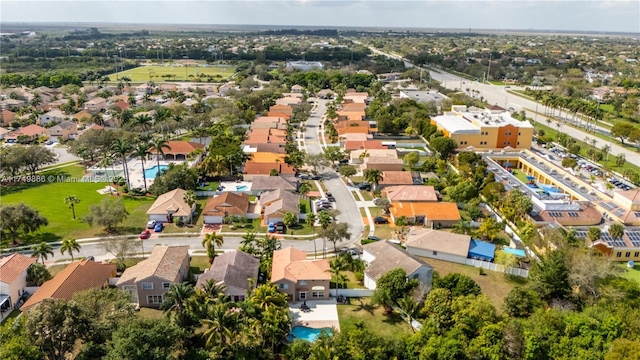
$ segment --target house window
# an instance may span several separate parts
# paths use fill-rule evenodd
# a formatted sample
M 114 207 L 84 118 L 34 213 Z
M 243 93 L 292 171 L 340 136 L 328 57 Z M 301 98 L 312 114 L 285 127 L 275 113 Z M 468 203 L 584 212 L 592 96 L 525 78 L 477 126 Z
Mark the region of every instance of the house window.
M 306 280 L 299 280 L 299 285 L 306 285 Z
M 288 289 L 288 284 L 279 284 L 279 288 L 283 290 L 284 290 Z
M 640 256 L 640 252 L 635 252 L 634 254 L 634 258 L 635 256 L 636 258 Z
M 312 294 L 312 298 L 323 298 L 324 296 L 324 291 L 313 291 Z
M 432 255 L 437 256 L 438 254 L 438 252 L 436 251 L 432 251 Z
M 152 304 L 162 304 L 163 302 L 163 296 L 161 295 L 148 295 L 147 298 L 147 303 L 151 305 Z
M 619 258 L 621 257 L 622 253 L 621 252 L 617 252 L 616 257 Z
M 245 297 L 246 296 L 241 295 L 239 296 L 235 295 L 237 296 L 233 296 L 233 301 L 235 302 L 239 302 L 244 301 Z
M 145 290 L 153 290 L 154 288 L 153 283 L 149 282 L 143 282 L 142 285 L 142 289 Z
M 625 257 L 628 257 L 626 258 L 630 257 L 631 253 L 632 252 L 626 252 Z
M 162 288 L 165 289 L 169 289 L 171 284 L 168 282 L 163 282 L 162 284 Z
M 306 299 L 307 297 L 307 293 L 305 292 L 300 292 L 299 294 L 299 298 L 302 300 Z
M 518 135 L 521 136 L 521 133 L 519 131 Z

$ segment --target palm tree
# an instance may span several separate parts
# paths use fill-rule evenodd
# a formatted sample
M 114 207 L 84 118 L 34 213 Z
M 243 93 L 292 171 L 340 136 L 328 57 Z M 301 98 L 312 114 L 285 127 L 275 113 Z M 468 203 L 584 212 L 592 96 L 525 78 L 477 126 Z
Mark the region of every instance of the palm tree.
M 74 220 L 76 219 L 75 210 L 75 204 L 81 203 L 80 202 L 81 200 L 74 195 L 69 195 L 71 196 L 67 196 L 64 200 L 65 204 L 69 205 L 69 207 L 72 211 L 73 218 Z
M 47 260 L 49 255 L 53 256 L 54 255 L 53 248 L 50 244 L 44 241 L 43 241 L 33 249 L 33 252 L 31 256 L 35 258 L 39 258 L 42 260 L 42 264 L 44 265 L 44 261 Z
M 406 320 L 409 324 L 414 332 L 416 332 L 411 324 L 413 319 L 419 314 L 420 308 L 419 304 L 415 301 L 408 295 L 398 300 L 398 305 L 402 311 L 404 316 Z
M 382 175 L 379 169 L 369 169 L 365 171 L 364 177 L 366 181 L 372 184 L 373 184 L 373 189 L 376 190 L 379 183 L 382 179 Z
M 605 167 L 608 163 L 608 156 L 611 150 L 611 146 L 607 144 L 603 146 L 601 150 L 604 155 L 605 165 Z
M 145 194 L 147 193 L 146 175 L 145 172 L 145 158 L 152 153 L 149 150 L 148 145 L 141 143 L 140 143 L 136 145 L 136 146 L 133 150 L 133 151 L 132 155 L 139 158 L 141 162 L 142 168 L 143 179 Z
M 210 264 L 213 263 L 215 256 L 216 258 L 215 248 L 216 246 L 221 247 L 224 242 L 224 238 L 220 235 L 215 233 L 206 234 L 202 242 L 202 246 L 206 249 Z
M 609 226 L 608 233 L 612 238 L 617 239 L 621 239 L 624 234 L 625 226 L 619 223 L 615 223 Z
M 208 280 L 203 284 L 201 288 L 202 292 L 206 294 L 210 299 L 215 299 L 224 294 L 227 288 L 223 285 L 219 285 L 217 284 L 215 279 L 211 279 L 209 280 Z
M 171 150 L 171 148 L 168 144 L 167 140 L 166 140 L 162 138 L 154 138 L 153 140 L 152 138 L 150 145 L 151 145 L 151 149 L 150 150 L 155 153 L 157 162 L 157 171 L 159 175 L 160 169 L 160 156 L 161 154 L 164 158 L 165 152 L 164 154 L 164 149 Z
M 111 148 L 114 154 L 118 155 L 122 158 L 124 173 L 125 171 L 125 176 L 127 180 L 128 187 L 130 188 L 129 176 L 127 162 L 127 155 L 131 150 L 131 146 L 127 140 L 117 138 L 112 144 Z
M 258 308 L 264 311 L 266 311 L 273 306 L 278 307 L 286 306 L 287 302 L 287 295 L 279 292 L 275 285 L 271 284 L 266 284 L 260 286 L 256 288 L 250 293 L 249 298 L 252 303 Z
M 213 304 L 212 304 L 207 312 L 207 318 L 201 321 L 203 325 L 205 325 L 206 329 L 203 333 L 203 336 L 206 340 L 206 346 L 208 347 L 214 344 L 229 345 L 235 336 L 235 327 L 238 322 L 237 313 L 228 311 L 229 307 L 229 303 L 218 302 Z
M 60 252 L 63 256 L 66 251 L 71 257 L 72 263 L 74 260 L 73 251 L 79 252 L 81 247 L 75 239 L 66 239 L 62 241 L 62 244 L 60 250 Z
M 196 197 L 195 191 L 191 190 L 190 190 L 185 193 L 183 200 L 189 205 L 189 208 L 192 209 L 197 200 Z M 192 224 L 193 216 L 193 212 L 190 210 L 191 211 L 190 218 L 190 224 Z
M 151 127 L 153 120 L 150 116 L 145 114 L 146 115 L 141 115 L 137 116 L 134 120 L 135 125 L 140 127 L 140 128 L 143 132 L 147 132 Z
M 186 319 L 185 304 L 195 293 L 193 286 L 184 281 L 183 283 L 171 284 L 167 292 L 164 296 L 164 301 L 161 307 L 164 311 L 166 313 L 170 311 L 175 311 L 178 325 L 184 327 L 186 323 Z
M 325 210 L 321 210 L 317 215 L 318 222 L 319 222 L 322 230 L 323 246 L 323 259 L 325 255 L 326 241 L 326 231 L 330 224 L 332 223 L 333 219 L 331 215 Z

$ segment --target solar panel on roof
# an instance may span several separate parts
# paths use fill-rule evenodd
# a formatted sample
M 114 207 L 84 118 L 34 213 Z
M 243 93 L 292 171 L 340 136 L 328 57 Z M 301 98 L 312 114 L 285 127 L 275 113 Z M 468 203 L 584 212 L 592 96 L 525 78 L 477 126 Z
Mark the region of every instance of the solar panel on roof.
M 569 217 L 579 217 L 579 214 L 576 212 L 568 212 Z

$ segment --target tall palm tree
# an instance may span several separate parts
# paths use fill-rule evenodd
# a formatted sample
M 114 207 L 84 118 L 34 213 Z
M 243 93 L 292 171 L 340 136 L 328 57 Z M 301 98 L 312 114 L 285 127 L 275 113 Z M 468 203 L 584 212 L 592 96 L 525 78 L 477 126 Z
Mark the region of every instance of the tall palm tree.
M 382 173 L 377 169 L 369 169 L 365 171 L 364 177 L 366 181 L 372 184 L 373 184 L 373 189 L 376 190 L 379 183 L 382 179 Z
M 145 194 L 147 193 L 147 189 L 145 169 L 145 158 L 152 153 L 149 150 L 148 145 L 143 143 L 138 143 L 134 149 L 133 150 L 132 155 L 139 158 L 141 162 L 142 168 L 143 179 Z
M 250 293 L 249 298 L 250 300 L 255 306 L 263 311 L 267 311 L 270 307 L 279 307 L 286 306 L 287 300 L 287 295 L 279 292 L 275 285 L 271 284 L 266 284 L 260 286 L 256 288 Z
M 131 147 L 130 143 L 126 140 L 117 138 L 112 144 L 111 148 L 114 154 L 118 155 L 122 158 L 123 166 L 124 171 L 128 186 L 130 188 L 129 176 L 127 162 L 127 154 L 131 151 Z
M 63 256 L 66 251 L 67 254 L 68 252 L 71 257 L 72 263 L 74 260 L 73 252 L 79 252 L 81 247 L 75 239 L 66 239 L 62 241 L 62 244 L 60 250 L 60 252 Z
M 151 127 L 153 122 L 153 118 L 152 118 L 148 115 L 144 114 L 146 115 L 141 115 L 136 117 L 134 120 L 134 124 L 139 127 L 143 132 L 147 132 Z
M 164 150 L 171 150 L 171 148 L 168 144 L 168 141 L 162 138 L 153 138 L 150 143 L 152 152 L 155 152 L 157 163 L 157 168 L 158 174 L 160 171 L 160 155 L 164 156 L 165 155 Z
M 213 263 L 214 258 L 216 257 L 215 248 L 216 246 L 221 247 L 224 242 L 224 238 L 220 235 L 215 233 L 206 234 L 202 242 L 202 246 L 206 249 L 210 264 Z
M 217 284 L 215 279 L 210 279 L 203 284 L 201 289 L 209 298 L 214 299 L 218 298 L 220 296 L 225 294 L 226 288 L 224 285 L 219 285 Z
M 72 211 L 72 215 L 74 220 L 76 219 L 75 210 L 75 204 L 81 203 L 80 202 L 81 200 L 74 195 L 69 195 L 71 196 L 67 196 L 64 200 L 65 204 L 69 205 L 69 206 Z
M 164 301 L 161 307 L 164 312 L 175 311 L 178 325 L 184 327 L 186 324 L 186 319 L 185 304 L 195 293 L 193 286 L 184 281 L 183 283 L 171 284 L 167 292 L 164 296 Z
M 203 336 L 206 340 L 206 346 L 208 347 L 214 344 L 219 344 L 223 346 L 230 344 L 236 335 L 235 334 L 235 328 L 238 322 L 237 313 L 229 311 L 229 303 L 217 302 L 210 306 L 206 319 L 201 320 L 202 324 L 206 326 Z
M 42 260 L 42 264 L 44 265 L 44 261 L 47 260 L 49 255 L 53 256 L 54 255 L 53 248 L 50 244 L 44 241 L 43 240 L 40 244 L 33 248 L 33 252 L 31 256 L 35 258 L 39 258 Z
M 190 211 L 190 224 L 192 224 L 193 217 L 193 213 L 191 210 L 196 202 L 197 200 L 195 191 L 191 190 L 190 190 L 185 193 L 183 200 L 189 205 Z

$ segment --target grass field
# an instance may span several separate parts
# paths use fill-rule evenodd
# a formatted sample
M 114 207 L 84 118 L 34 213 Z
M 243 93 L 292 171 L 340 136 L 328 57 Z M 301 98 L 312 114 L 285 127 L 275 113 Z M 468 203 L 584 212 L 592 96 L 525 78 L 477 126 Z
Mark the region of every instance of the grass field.
M 151 66 L 142 66 L 117 73 L 117 77 L 115 73 L 108 75 L 111 81 L 116 81 L 117 78 L 121 78 L 125 76 L 129 77 L 133 83 L 142 83 L 150 81 L 160 82 L 165 81 L 207 81 L 206 76 L 212 76 L 214 81 L 221 81 L 226 79 L 235 73 L 235 67 L 224 66 L 204 67 L 186 66 L 188 67 L 149 65 Z
M 3 188 L 0 202 L 3 206 L 22 202 L 36 209 L 48 220 L 49 224 L 30 236 L 24 237 L 27 243 L 38 241 L 57 241 L 67 238 L 85 238 L 95 236 L 103 233 L 103 229 L 97 226 L 91 227 L 79 219 L 89 212 L 90 205 L 99 204 L 107 195 L 101 195 L 96 191 L 105 187 L 107 183 L 73 182 L 53 182 L 24 183 Z M 129 213 L 128 217 L 119 227 L 120 233 L 126 233 L 135 234 L 142 230 L 146 222 L 146 211 L 154 201 L 152 197 L 142 198 L 136 198 L 122 197 L 123 202 Z M 73 165 L 44 172 L 43 175 L 47 177 L 51 175 L 56 177 L 79 178 L 85 173 L 83 167 L 78 165 Z M 72 212 L 64 202 L 65 197 L 74 195 L 82 201 L 75 205 L 76 221 L 72 217 Z
M 634 280 L 639 283 L 640 283 L 640 265 L 638 264 L 634 265 L 634 268 L 629 268 L 626 264 L 622 264 L 618 265 L 619 267 L 624 268 L 625 271 L 623 276 L 629 279 Z
M 340 326 L 342 331 L 355 328 L 357 323 L 362 322 L 367 329 L 382 336 L 389 337 L 397 337 L 403 335 L 410 335 L 412 332 L 409 325 L 400 315 L 395 312 L 389 315 L 385 314 L 384 310 L 381 306 L 371 305 L 368 298 L 349 298 L 350 304 L 337 306 Z

